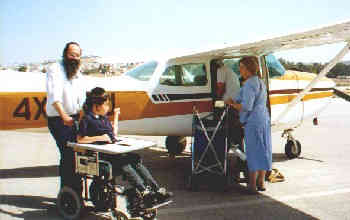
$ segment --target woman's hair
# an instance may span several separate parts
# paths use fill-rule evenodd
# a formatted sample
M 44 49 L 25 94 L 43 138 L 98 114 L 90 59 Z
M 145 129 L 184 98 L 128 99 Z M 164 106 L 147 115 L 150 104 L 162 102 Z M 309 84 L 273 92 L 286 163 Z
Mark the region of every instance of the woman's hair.
M 87 93 L 86 101 L 85 102 L 83 108 L 85 112 L 90 111 L 92 111 L 93 105 L 102 105 L 105 101 L 110 100 L 109 96 L 103 88 L 99 87 L 96 87 Z
M 256 75 L 257 75 L 258 71 L 259 71 L 259 67 L 258 60 L 255 56 L 248 56 L 241 58 L 239 61 L 239 66 L 242 63 L 247 69 L 251 74 Z

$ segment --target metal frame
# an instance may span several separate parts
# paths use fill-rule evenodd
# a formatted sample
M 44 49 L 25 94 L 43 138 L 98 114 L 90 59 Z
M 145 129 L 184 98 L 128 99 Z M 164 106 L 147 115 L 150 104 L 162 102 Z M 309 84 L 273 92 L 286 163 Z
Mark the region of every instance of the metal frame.
M 226 107 L 224 111 L 220 117 L 220 119 L 218 123 L 215 128 L 211 137 L 209 137 L 208 132 L 208 131 L 205 127 L 201 118 L 198 111 L 194 105 L 193 111 L 194 115 L 194 117 L 197 117 L 198 121 L 199 121 L 201 130 L 203 131 L 206 138 L 208 142 L 206 146 L 197 163 L 195 165 L 195 162 L 192 155 L 192 174 L 199 174 L 205 171 L 222 175 L 226 175 L 227 171 L 227 156 L 228 148 L 227 137 L 225 140 L 225 159 L 222 164 L 219 158 L 213 144 L 213 141 L 216 136 L 217 132 L 222 124 L 225 116 L 227 113 L 227 109 Z M 202 165 L 202 162 L 209 149 L 212 151 L 215 158 L 216 164 L 211 165 L 207 167 Z M 193 155 L 195 151 L 194 150 L 194 141 L 192 141 L 192 153 Z M 216 167 L 219 167 L 219 171 L 214 171 L 216 170 L 212 169 Z M 225 135 L 227 136 L 226 132 L 225 130 Z M 196 128 L 193 128 L 193 132 L 194 130 Z

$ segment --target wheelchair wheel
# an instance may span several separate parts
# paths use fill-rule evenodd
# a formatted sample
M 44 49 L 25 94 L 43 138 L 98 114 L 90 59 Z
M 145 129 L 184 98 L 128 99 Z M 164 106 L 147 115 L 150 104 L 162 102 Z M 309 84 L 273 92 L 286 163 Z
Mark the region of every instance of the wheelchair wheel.
M 83 208 L 83 204 L 81 196 L 78 195 L 72 188 L 65 186 L 60 190 L 60 191 L 57 198 L 57 206 L 59 214 L 63 216 L 64 219 L 69 220 L 74 220 L 79 219 L 80 216 Z
M 89 191 L 92 203 L 94 204 L 96 212 L 97 211 L 106 211 L 110 208 L 112 207 L 113 201 L 113 193 L 109 187 L 108 187 L 107 183 L 99 180 L 94 179 L 91 183 L 90 186 Z
M 155 220 L 157 215 L 157 209 L 152 209 L 154 210 L 146 211 L 142 216 L 143 220 Z
M 129 218 L 124 214 L 120 212 L 114 210 L 113 212 L 112 210 L 112 220 L 128 220 Z

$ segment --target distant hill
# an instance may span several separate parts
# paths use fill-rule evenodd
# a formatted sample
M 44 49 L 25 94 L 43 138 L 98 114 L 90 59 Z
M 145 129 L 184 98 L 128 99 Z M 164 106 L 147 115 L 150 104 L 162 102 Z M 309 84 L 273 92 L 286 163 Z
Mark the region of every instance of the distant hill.
M 346 65 L 350 65 L 350 61 L 342 61 L 344 62 L 340 62 Z

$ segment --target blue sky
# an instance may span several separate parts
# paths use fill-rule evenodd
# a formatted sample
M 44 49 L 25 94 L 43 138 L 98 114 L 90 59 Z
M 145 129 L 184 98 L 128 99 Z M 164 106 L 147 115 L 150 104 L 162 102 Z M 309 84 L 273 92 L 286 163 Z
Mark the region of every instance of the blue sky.
M 267 0 L 263 1 L 246 0 L 242 1 L 182 0 L 153 0 L 137 1 L 103 0 L 99 1 L 93 0 L 34 0 L 30 1 L 20 0 L 1 0 L 0 15 L 0 65 L 28 62 L 38 62 L 48 59 L 55 59 L 60 57 L 65 43 L 72 41 L 80 42 L 84 55 L 96 55 L 104 57 L 126 58 L 131 57 L 150 57 L 173 51 L 192 50 L 204 48 L 225 43 L 234 44 L 252 39 L 261 39 L 261 36 L 271 36 L 291 33 L 341 21 L 350 20 L 350 0 L 284 1 Z M 332 58 L 339 49 L 340 45 L 319 49 L 306 50 L 296 53 L 290 52 L 279 55 L 293 61 L 314 62 L 325 62 Z M 345 60 L 350 60 L 349 54 Z

